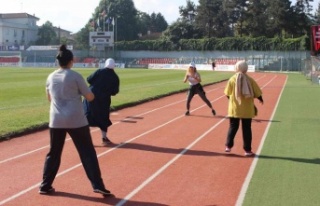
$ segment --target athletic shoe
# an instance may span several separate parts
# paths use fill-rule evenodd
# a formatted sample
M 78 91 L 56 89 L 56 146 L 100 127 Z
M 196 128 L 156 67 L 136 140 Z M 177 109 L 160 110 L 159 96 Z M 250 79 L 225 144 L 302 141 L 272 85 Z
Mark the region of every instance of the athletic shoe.
M 251 151 L 246 151 L 245 154 L 245 156 L 255 156 L 255 154 Z
M 52 187 L 50 187 L 50 188 L 46 190 L 41 188 L 40 187 L 39 194 L 49 194 L 55 192 L 55 189 Z
M 113 194 L 108 190 L 104 188 L 100 189 L 94 189 L 93 192 L 101 194 L 104 196 L 109 196 Z
M 231 148 L 227 147 L 225 148 L 225 152 L 231 152 Z
M 190 114 L 190 112 L 188 111 L 184 114 L 187 116 L 191 115 Z
M 113 143 L 107 138 L 102 138 L 102 144 L 105 146 L 110 145 Z
M 212 110 L 212 113 L 215 117 L 216 113 L 216 112 L 213 108 Z

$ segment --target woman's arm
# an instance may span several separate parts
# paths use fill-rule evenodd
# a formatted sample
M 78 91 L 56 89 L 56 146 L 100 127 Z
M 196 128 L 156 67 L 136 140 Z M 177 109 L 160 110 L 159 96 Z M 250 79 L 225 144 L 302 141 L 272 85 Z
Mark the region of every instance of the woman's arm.
M 99 69 L 97 70 L 87 77 L 87 81 L 89 84 L 93 84 L 96 78 L 96 76 L 100 75 L 97 73 L 99 73 Z
M 188 75 L 185 75 L 183 82 L 186 83 L 187 79 L 188 79 Z
M 91 91 L 89 94 L 88 92 L 85 96 L 84 94 L 85 99 L 89 101 L 90 102 L 91 101 L 95 99 L 93 98 L 95 98 L 93 93 Z

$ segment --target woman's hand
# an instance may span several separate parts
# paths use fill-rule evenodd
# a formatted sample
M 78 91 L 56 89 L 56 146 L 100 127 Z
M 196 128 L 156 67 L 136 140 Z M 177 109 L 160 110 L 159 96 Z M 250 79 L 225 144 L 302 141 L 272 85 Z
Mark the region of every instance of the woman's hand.
M 264 102 L 262 96 L 260 96 L 257 98 L 262 105 Z
M 92 102 L 95 97 L 93 93 L 91 92 L 83 96 L 87 99 L 85 100 L 88 100 L 90 102 L 91 100 Z

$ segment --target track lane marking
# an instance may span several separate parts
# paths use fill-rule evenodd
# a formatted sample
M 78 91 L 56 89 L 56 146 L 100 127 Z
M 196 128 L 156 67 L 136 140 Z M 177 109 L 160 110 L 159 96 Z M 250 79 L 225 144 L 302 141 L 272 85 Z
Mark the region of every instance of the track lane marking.
M 47 145 L 42 147 L 25 153 L 18 155 L 15 156 L 10 158 L 5 159 L 0 161 L 0 164 L 13 160 L 29 155 L 36 152 L 44 149 L 49 148 L 50 145 Z M 174 106 L 172 105 L 178 104 L 185 101 L 185 99 L 181 100 L 179 100 L 175 102 L 165 105 L 165 106 L 150 110 L 146 112 L 141 113 L 133 116 L 140 116 L 148 114 L 154 112 L 158 110 L 164 109 L 167 107 Z M 97 131 L 101 131 L 97 128 L 90 130 L 90 133 L 93 133 Z M 219 89 L 220 88 L 215 88 L 210 90 L 209 89 L 209 93 Z M 121 123 L 121 121 L 120 121 L 117 121 L 112 124 L 115 125 Z M 69 137 L 65 139 L 67 140 L 65 141 L 69 141 L 72 139 Z M 122 120 L 129 120 L 132 118 L 126 118 Z
M 122 206 L 147 185 L 158 176 L 166 169 L 177 160 L 185 153 L 210 132 L 227 119 L 227 117 L 225 117 L 222 119 L 213 126 L 208 130 L 205 132 L 194 141 L 186 148 L 163 166 L 148 178 L 125 197 L 118 203 L 117 202 L 116 206 Z M 263 88 L 270 84 L 273 80 L 277 78 L 276 74 L 271 80 L 264 84 Z M 251 165 L 249 173 L 252 167 L 252 174 L 256 165 Z M 251 176 L 247 176 L 248 180 L 246 179 L 244 185 L 247 181 L 249 182 L 251 178 Z M 248 188 L 243 186 L 244 194 L 247 189 Z M 267 135 L 267 129 L 269 128 L 266 128 L 265 132 Z M 281 93 L 280 92 L 279 99 L 281 95 Z M 220 98 L 222 97 L 221 95 Z
M 225 117 L 222 119 L 209 129 L 206 131 L 201 135 L 194 141 L 190 144 L 181 152 L 164 165 L 158 170 L 148 178 L 141 184 L 131 192 L 118 203 L 117 202 L 116 206 L 121 206 L 123 205 L 141 190 L 153 180 L 157 177 L 171 165 L 176 161 L 183 155 L 198 142 L 203 139 L 206 135 L 222 123 L 227 118 Z
M 127 141 L 116 146 L 97 155 L 97 157 L 100 157 L 111 152 L 116 149 L 139 138 L 154 131 L 171 123 L 183 117 L 185 117 L 185 115 L 181 115 L 179 116 L 174 118 L 154 128 L 132 138 Z M 2 205 L 17 198 L 22 195 L 23 195 L 32 190 L 38 188 L 41 183 L 42 182 L 38 182 L 30 187 L 5 199 L 1 201 L 0 200 L 0 205 Z M 61 172 L 56 175 L 56 178 L 61 176 L 81 166 L 82 164 L 80 163 L 78 164 L 73 166 Z M 200 106 L 193 110 L 191 111 L 195 111 L 208 105 L 204 104 L 201 106 Z M 224 95 L 221 96 L 217 98 L 213 101 L 211 102 L 214 102 L 224 97 Z M 153 109 L 155 110 L 159 109 L 157 108 L 158 109 Z
M 132 141 L 153 131 L 179 119 L 185 116 L 186 115 L 181 115 L 157 127 L 143 133 L 111 149 L 101 153 L 97 156 L 99 157 L 104 155 Z M 0 206 L 10 201 L 15 199 L 20 196 L 25 194 L 30 191 L 37 188 L 41 183 L 42 182 L 38 182 L 38 183 L 20 192 L 15 194 L 10 197 L 5 199 L 0 202 Z M 59 177 L 81 166 L 82 164 L 80 163 L 78 164 L 73 166 L 57 174 L 56 177 Z M 173 103 L 167 105 L 163 107 L 157 108 L 144 113 L 139 114 L 139 115 L 151 113 L 153 111 L 154 111 L 165 108 L 172 105 L 185 101 L 185 99 L 183 100 L 177 101 Z M 225 95 L 221 95 L 221 96 L 217 98 L 213 101 L 209 101 L 212 103 L 215 102 L 224 97 L 225 97 Z M 195 111 L 208 105 L 204 104 L 203 105 L 198 107 L 194 109 L 190 111 Z M 183 150 L 183 154 L 194 145 L 196 142 L 193 144 L 191 144 L 190 148 Z M 208 91 L 211 92 L 215 90 L 221 89 L 220 86 L 219 88 L 215 88 L 211 90 Z M 221 120 L 220 119 L 219 124 L 225 120 L 225 118 Z M 26 155 L 18 155 L 16 158 L 21 157 Z M 45 147 L 49 147 L 49 145 L 45 146 L 40 149 L 44 149 Z M 99 130 L 97 129 L 93 130 L 92 131 L 92 132 L 97 131 Z M 201 140 L 203 137 L 199 138 L 197 142 Z M 213 126 L 212 130 L 217 127 Z M 28 154 L 34 152 L 30 151 L 32 152 L 28 152 Z M 271 80 L 267 83 L 269 83 L 273 80 Z M 120 124 L 120 121 L 116 122 Z M 69 141 L 72 138 L 68 138 Z M 180 154 L 179 158 L 182 154 L 181 152 Z M 17 159 L 15 158 L 9 158 L 12 159 Z M 265 75 L 262 77 L 261 78 L 265 77 Z M 168 161 L 168 163 L 166 165 L 170 163 Z M 39 151 L 39 149 L 36 150 Z

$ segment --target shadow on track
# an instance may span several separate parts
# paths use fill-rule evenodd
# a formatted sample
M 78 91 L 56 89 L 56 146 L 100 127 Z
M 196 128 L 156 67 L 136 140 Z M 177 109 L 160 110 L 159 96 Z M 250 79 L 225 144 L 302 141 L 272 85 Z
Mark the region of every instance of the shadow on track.
M 116 205 L 119 202 L 123 200 L 114 196 L 108 197 L 102 197 L 104 196 L 98 197 L 91 197 L 77 194 L 66 192 L 57 191 L 50 196 L 57 196 L 66 198 L 77 199 L 88 202 L 88 206 L 90 204 L 92 204 L 92 202 L 98 202 L 112 205 Z M 134 201 L 128 200 L 126 203 L 126 205 L 130 205 L 149 206 L 168 206 L 168 205 L 157 203 L 150 202 L 146 202 Z

